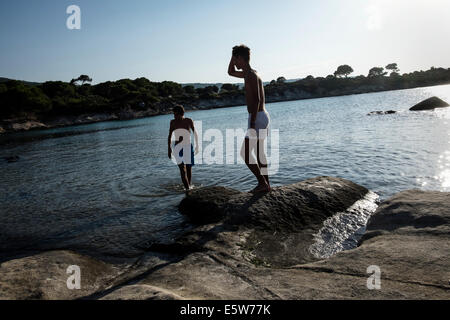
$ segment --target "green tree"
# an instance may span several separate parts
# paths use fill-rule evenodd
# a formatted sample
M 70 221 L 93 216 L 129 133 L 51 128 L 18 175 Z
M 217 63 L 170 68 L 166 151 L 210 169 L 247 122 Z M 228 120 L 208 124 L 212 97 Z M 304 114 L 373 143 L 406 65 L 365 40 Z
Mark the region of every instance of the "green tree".
M 386 69 L 392 71 L 390 72 L 394 72 L 399 73 L 400 69 L 398 67 L 397 63 L 392 63 L 390 64 L 389 64 L 385 67 Z
M 229 91 L 237 91 L 239 90 L 239 86 L 237 85 L 226 83 L 221 86 L 221 91 L 224 90 L 231 92 Z
M 400 71 L 400 69 L 398 67 L 397 63 L 393 63 L 389 64 L 385 67 L 386 69 L 391 71 L 390 77 L 391 76 L 398 76 Z
M 142 78 L 138 78 L 133 81 L 134 85 L 141 88 L 149 87 L 151 86 L 151 82 L 146 78 L 144 77 L 140 77 Z
M 368 78 L 369 77 L 374 77 L 385 76 L 387 73 L 388 72 L 384 72 L 384 68 L 380 67 L 374 67 L 369 70 Z
M 75 89 L 74 85 L 72 85 L 66 82 L 58 81 L 48 81 L 39 86 L 43 89 L 42 90 L 48 97 L 52 98 L 56 96 L 74 96 L 75 94 Z
M 334 72 L 334 76 L 338 77 L 345 76 L 347 79 L 348 75 L 349 75 L 354 72 L 354 71 L 351 66 L 347 65 L 342 65 L 337 68 L 338 69 Z
M 2 116 L 13 115 L 30 112 L 43 113 L 50 111 L 52 107 L 52 103 L 48 96 L 43 93 L 41 88 L 37 86 L 30 86 L 26 85 L 21 81 L 14 81 L 7 81 L 2 88 L 0 94 L 0 100 L 2 105 L 1 110 Z
M 111 94 L 111 90 L 113 85 L 113 82 L 109 81 L 101 83 L 100 83 L 94 86 L 93 87 L 94 94 L 102 96 L 106 98 L 109 98 Z
M 81 82 L 82 86 L 85 82 L 92 82 L 92 78 L 91 78 L 87 75 L 80 75 L 78 78 L 74 79 L 72 79 L 70 83 L 73 84 L 78 84 L 76 83 Z
M 184 94 L 184 91 L 182 85 L 171 81 L 164 81 L 160 83 L 157 83 L 157 88 L 159 96 L 163 97 L 167 97 L 172 96 L 172 97 L 177 96 Z
M 194 86 L 190 85 L 188 85 L 184 87 L 184 91 L 188 94 L 193 94 L 195 93 L 195 89 Z
M 282 76 L 277 78 L 277 83 L 281 84 L 286 82 L 286 78 Z

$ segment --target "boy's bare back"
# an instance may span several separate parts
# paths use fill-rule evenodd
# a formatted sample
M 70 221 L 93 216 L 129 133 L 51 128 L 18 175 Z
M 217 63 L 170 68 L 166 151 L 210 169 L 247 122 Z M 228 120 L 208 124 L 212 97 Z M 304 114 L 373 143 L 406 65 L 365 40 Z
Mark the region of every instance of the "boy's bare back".
M 251 69 L 251 70 L 248 74 L 244 79 L 246 96 L 247 108 L 248 112 L 251 113 L 251 107 L 258 101 L 258 97 L 255 93 L 255 91 L 259 93 L 259 103 L 257 111 L 265 111 L 265 98 L 263 82 L 257 74 L 255 70 Z
M 183 141 L 183 135 L 179 135 L 176 130 L 179 129 L 183 129 L 190 133 L 192 129 L 192 131 L 194 131 L 194 127 L 193 120 L 189 118 L 184 118 L 179 120 L 175 119 L 171 120 L 170 125 L 170 134 L 175 131 L 175 144 L 177 144 Z M 189 137 L 190 139 L 190 134 Z

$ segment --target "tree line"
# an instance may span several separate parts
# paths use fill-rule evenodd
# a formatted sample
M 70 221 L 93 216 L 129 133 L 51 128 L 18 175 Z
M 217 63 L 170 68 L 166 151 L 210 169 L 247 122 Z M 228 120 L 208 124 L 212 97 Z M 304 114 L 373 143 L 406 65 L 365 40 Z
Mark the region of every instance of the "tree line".
M 124 79 L 91 85 L 92 78 L 87 75 L 82 75 L 67 82 L 53 81 L 37 84 L 31 84 L 20 81 L 12 80 L 0 83 L 0 115 L 1 119 L 16 117 L 26 117 L 32 114 L 43 116 L 78 115 L 84 113 L 114 112 L 123 108 L 140 109 L 153 109 L 157 111 L 161 103 L 168 102 L 195 105 L 196 101 L 203 99 L 220 99 L 241 96 L 245 93 L 237 84 L 224 84 L 220 87 L 213 85 L 202 88 L 196 88 L 191 85 L 184 86 L 173 81 L 154 82 L 142 77 L 134 80 Z M 289 90 L 303 91 L 314 97 L 345 94 L 349 92 L 366 92 L 399 89 L 450 83 L 450 69 L 438 68 L 433 67 L 426 71 L 418 71 L 401 75 L 397 64 L 393 63 L 384 67 L 375 67 L 370 70 L 367 76 L 348 77 L 354 70 L 348 65 L 340 65 L 333 74 L 326 77 L 317 77 L 309 76 L 300 80 L 289 82 L 283 77 L 279 77 L 265 86 L 266 96 L 276 95 L 282 96 Z
M 123 108 L 139 109 L 146 108 L 157 108 L 158 103 L 165 100 L 178 101 L 217 98 L 240 91 L 239 86 L 231 84 L 223 84 L 220 89 L 216 86 L 210 86 L 203 88 L 195 88 L 191 86 L 185 86 L 171 81 L 153 82 L 145 78 L 129 79 L 124 79 L 112 82 L 112 81 L 91 85 L 92 78 L 86 75 L 73 79 L 69 82 L 51 81 L 35 85 L 26 84 L 22 81 L 12 80 L 0 83 L 0 114 L 1 118 L 26 116 L 31 113 L 49 116 L 68 115 L 76 115 L 89 112 L 110 112 L 117 111 Z
M 374 67 L 370 69 L 367 77 L 371 77 L 384 76 L 389 72 L 385 72 L 385 69 L 391 71 L 390 76 L 398 76 L 400 71 L 398 67 L 397 63 L 389 63 L 385 68 L 381 67 Z M 353 68 L 351 66 L 347 65 L 342 65 L 337 68 L 333 75 L 336 77 L 343 77 L 341 76 L 349 77 L 347 76 L 354 72 Z
M 314 77 L 310 75 L 303 79 L 289 82 L 283 77 L 279 77 L 275 80 L 272 80 L 265 88 L 266 95 L 273 95 L 282 96 L 288 91 L 301 91 L 310 95 L 310 97 L 321 97 L 357 93 L 404 89 L 450 83 L 450 69 L 432 67 L 426 71 L 416 71 L 409 73 L 400 74 L 400 70 L 397 63 L 391 63 L 384 67 L 374 67 L 369 70 L 367 76 L 361 75 L 354 77 L 349 77 L 354 71 L 350 65 L 342 65 L 338 67 L 334 73 L 324 77 Z

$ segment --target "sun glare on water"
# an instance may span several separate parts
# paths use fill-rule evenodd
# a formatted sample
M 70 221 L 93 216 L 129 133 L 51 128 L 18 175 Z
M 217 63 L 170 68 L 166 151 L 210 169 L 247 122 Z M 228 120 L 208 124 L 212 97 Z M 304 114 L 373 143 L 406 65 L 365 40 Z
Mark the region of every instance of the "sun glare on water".
M 439 173 L 438 178 L 441 184 L 442 188 L 446 191 L 448 190 L 446 189 L 450 189 L 450 151 L 446 151 L 443 155 L 440 156 L 439 163 L 439 168 L 444 170 Z

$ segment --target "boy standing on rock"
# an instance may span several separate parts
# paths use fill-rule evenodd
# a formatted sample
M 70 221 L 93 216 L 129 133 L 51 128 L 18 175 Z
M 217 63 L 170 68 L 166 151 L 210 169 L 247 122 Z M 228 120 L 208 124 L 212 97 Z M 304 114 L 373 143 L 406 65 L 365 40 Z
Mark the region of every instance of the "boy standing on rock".
M 170 126 L 168 140 L 168 156 L 170 160 L 172 155 L 171 140 L 172 134 L 175 134 L 174 156 L 180 171 L 181 178 L 186 191 L 191 189 L 192 177 L 192 167 L 194 164 L 194 149 L 191 140 L 191 130 L 194 134 L 195 140 L 195 154 L 198 154 L 198 136 L 193 123 L 192 119 L 184 117 L 185 110 L 182 105 L 178 105 L 173 108 L 174 118 L 170 123 Z
M 228 69 L 228 75 L 240 78 L 244 78 L 245 84 L 245 93 L 247 105 L 248 117 L 248 131 L 241 149 L 241 156 L 250 170 L 258 180 L 258 185 L 250 192 L 270 192 L 270 187 L 267 166 L 267 160 L 264 149 L 264 140 L 267 136 L 270 119 L 268 112 L 265 109 L 265 102 L 264 89 L 262 81 L 255 71 L 250 66 L 250 49 L 244 45 L 233 47 L 231 60 Z M 256 162 L 252 154 L 256 150 Z

